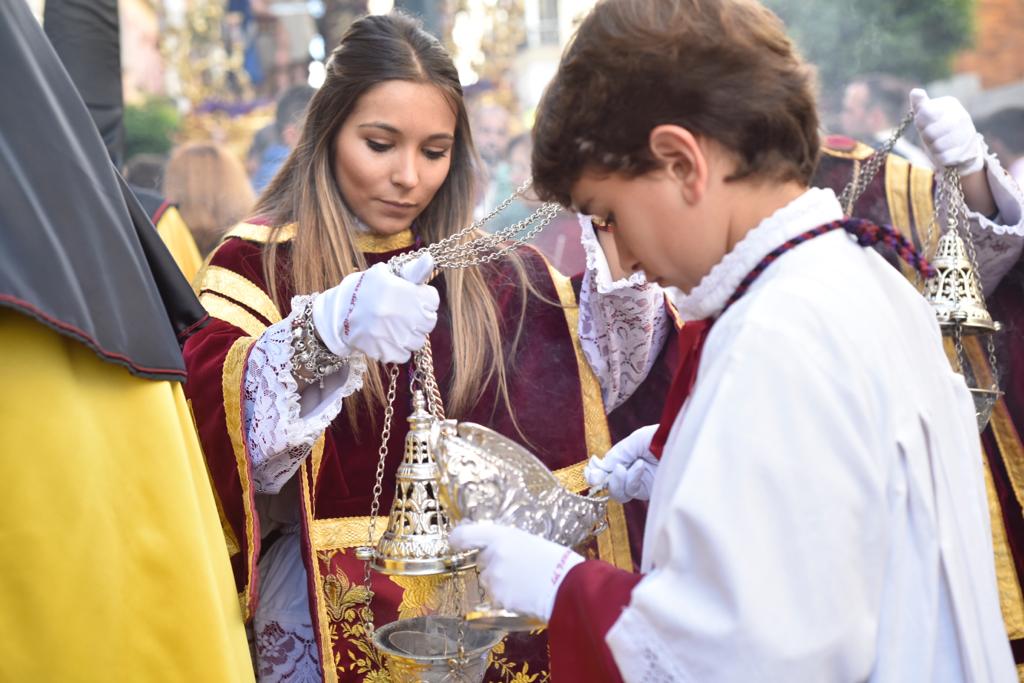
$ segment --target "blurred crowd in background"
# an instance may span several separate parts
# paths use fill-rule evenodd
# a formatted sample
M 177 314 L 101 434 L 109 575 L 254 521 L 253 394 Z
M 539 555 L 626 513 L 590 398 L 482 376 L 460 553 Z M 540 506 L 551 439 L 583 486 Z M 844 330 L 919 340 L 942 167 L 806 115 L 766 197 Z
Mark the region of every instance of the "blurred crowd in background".
M 203 254 L 213 248 L 224 231 L 247 215 L 297 140 L 305 106 L 323 78 L 325 57 L 354 19 L 367 12 L 387 12 L 394 6 L 417 15 L 452 50 L 463 83 L 479 158 L 477 216 L 481 219 L 528 180 L 533 109 L 578 18 L 594 3 L 587 0 L 120 0 L 121 66 L 124 88 L 124 172 L 132 185 L 161 195 L 178 209 Z M 934 95 L 953 94 L 967 105 L 988 142 L 1019 181 L 1024 179 L 1024 4 L 1016 0 L 952 0 L 940 4 L 925 0 L 896 7 L 880 0 L 772 0 L 767 2 L 782 18 L 817 69 L 827 134 L 845 135 L 877 147 L 887 139 L 908 111 L 907 92 L 922 84 Z M 575 273 L 583 267 L 583 254 L 575 236 L 575 218 L 564 214 L 536 242 L 562 272 Z M 526 217 L 538 205 L 526 195 L 484 226 L 492 231 Z M 895 152 L 918 164 L 929 164 L 911 133 L 899 142 Z M 28 0 L 42 20 L 44 0 Z

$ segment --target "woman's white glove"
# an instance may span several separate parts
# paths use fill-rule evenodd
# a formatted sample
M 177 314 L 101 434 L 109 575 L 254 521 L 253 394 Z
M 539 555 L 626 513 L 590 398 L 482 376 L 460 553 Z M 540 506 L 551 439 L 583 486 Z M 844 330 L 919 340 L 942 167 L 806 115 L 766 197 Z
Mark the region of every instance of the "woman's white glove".
M 480 549 L 477 564 L 482 585 L 497 604 L 507 609 L 537 618 L 545 622 L 549 621 L 559 587 L 567 573 L 585 559 L 571 549 L 514 527 L 484 521 L 459 523 L 450 533 L 449 542 L 455 550 Z
M 659 425 L 650 425 L 638 429 L 612 447 L 602 459 L 593 455 L 584 470 L 584 477 L 592 488 L 608 487 L 608 492 L 612 499 L 622 503 L 635 499 L 649 500 L 658 464 L 658 460 L 650 450 L 650 445 Z
M 918 88 L 910 91 L 910 101 L 914 114 L 914 122 L 926 152 L 937 168 L 954 167 L 964 176 L 980 171 L 984 166 L 986 155 L 986 147 L 968 112 L 956 98 L 947 96 L 931 99 L 923 89 Z
M 386 363 L 402 363 L 408 361 L 413 352 L 421 348 L 436 324 L 440 296 L 434 287 L 421 283 L 427 280 L 434 267 L 432 256 L 425 254 L 403 267 L 401 278 L 394 275 L 386 263 L 377 264 L 367 270 L 347 275 L 341 283 L 317 296 L 313 304 L 313 320 L 317 333 L 330 351 L 342 358 L 359 351 L 371 359 Z

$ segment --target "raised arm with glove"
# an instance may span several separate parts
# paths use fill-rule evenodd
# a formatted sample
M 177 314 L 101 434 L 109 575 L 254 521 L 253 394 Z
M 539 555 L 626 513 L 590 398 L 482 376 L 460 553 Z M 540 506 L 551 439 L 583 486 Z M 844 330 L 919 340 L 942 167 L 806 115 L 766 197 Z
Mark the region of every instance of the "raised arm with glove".
M 318 335 L 330 351 L 343 358 L 358 352 L 373 360 L 388 363 L 405 363 L 413 352 L 421 348 L 436 324 L 440 296 L 434 287 L 424 284 L 435 268 L 430 254 L 425 254 L 404 267 L 400 277 L 392 273 L 388 265 L 381 262 L 365 271 L 349 274 L 339 284 L 317 296 L 313 304 L 313 320 Z

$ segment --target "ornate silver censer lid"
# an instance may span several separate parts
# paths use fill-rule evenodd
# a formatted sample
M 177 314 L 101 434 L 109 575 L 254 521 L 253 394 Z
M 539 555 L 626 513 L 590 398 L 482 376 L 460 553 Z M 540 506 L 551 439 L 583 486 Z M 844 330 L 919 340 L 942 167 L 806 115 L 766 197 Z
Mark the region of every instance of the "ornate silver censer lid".
M 956 325 L 961 326 L 965 334 L 993 332 L 999 330 L 985 306 L 980 287 L 966 247 L 956 228 L 951 226 L 939 240 L 936 254 L 931 260 L 937 274 L 926 281 L 924 294 L 934 308 L 940 325 L 944 327 Z
M 445 504 L 438 495 L 441 474 L 435 454 L 437 420 L 426 410 L 427 403 L 422 392 L 418 391 L 414 393 L 413 412 L 408 418 L 409 428 L 405 441 L 404 457 L 396 473 L 395 493 L 390 512 L 387 529 L 373 549 L 362 547 L 357 552 L 358 557 L 369 560 L 372 569 L 381 573 L 417 576 L 444 573 L 473 566 L 471 554 L 453 552 L 448 543 L 447 536 L 450 524 Z

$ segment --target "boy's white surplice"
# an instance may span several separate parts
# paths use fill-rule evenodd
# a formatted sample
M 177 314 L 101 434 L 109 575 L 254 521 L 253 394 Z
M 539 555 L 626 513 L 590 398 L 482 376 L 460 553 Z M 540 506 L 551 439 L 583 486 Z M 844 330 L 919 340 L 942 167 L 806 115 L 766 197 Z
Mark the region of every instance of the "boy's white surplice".
M 656 476 L 645 534 L 642 582 L 606 639 L 626 681 L 762 682 L 880 682 L 1014 681 L 1015 672 L 998 605 L 982 459 L 972 402 L 963 380 L 949 369 L 932 310 L 909 283 L 873 250 L 860 247 L 844 231 L 835 231 L 784 253 L 714 325 L 707 340 L 695 389 L 675 422 Z M 771 250 L 808 229 L 841 218 L 842 210 L 831 190 L 812 189 L 759 225 L 678 305 L 687 320 L 717 316 L 743 277 Z

